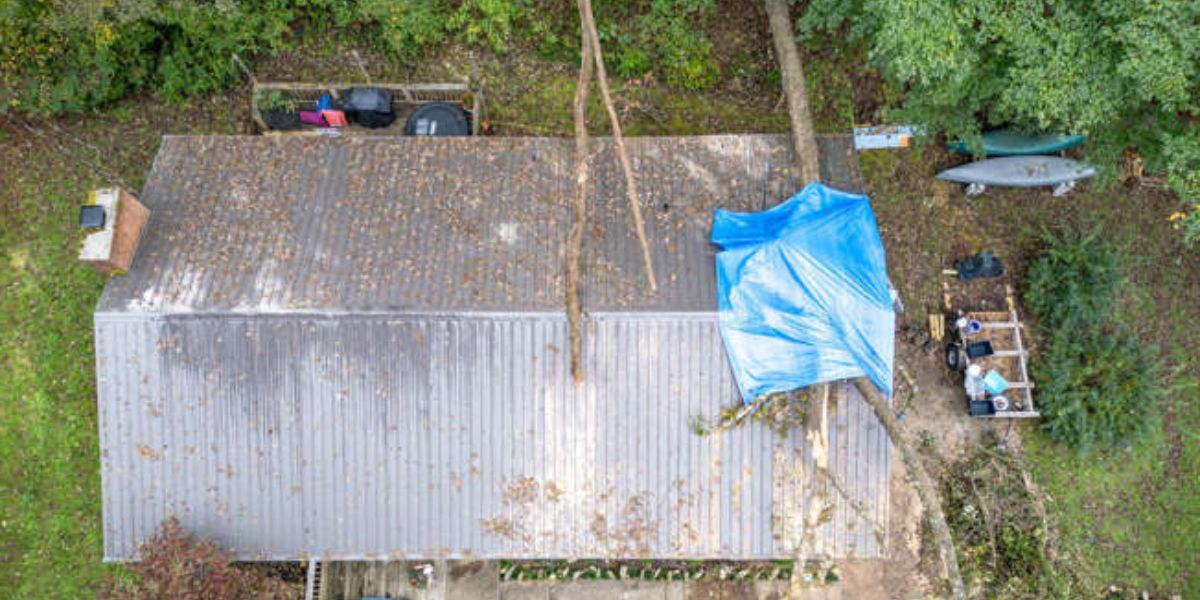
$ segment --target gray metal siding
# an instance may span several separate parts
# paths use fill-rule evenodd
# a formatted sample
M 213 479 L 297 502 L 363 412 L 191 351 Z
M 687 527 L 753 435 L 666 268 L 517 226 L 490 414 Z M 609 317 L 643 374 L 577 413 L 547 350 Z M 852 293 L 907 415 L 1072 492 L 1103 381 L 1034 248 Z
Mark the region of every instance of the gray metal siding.
M 589 320 L 586 348 L 588 379 L 576 388 L 567 369 L 565 320 L 555 316 L 406 317 L 305 315 L 135 318 L 97 317 L 106 558 L 125 559 L 170 514 L 246 559 L 429 557 L 661 557 L 762 558 L 791 556 L 796 550 L 787 522 L 803 517 L 807 447 L 799 433 L 782 440 L 756 422 L 717 436 L 696 436 L 687 425 L 692 414 L 713 417 L 738 400 L 714 318 L 704 315 L 640 316 L 600 314 Z M 807 553 L 874 556 L 882 551 L 869 520 L 886 525 L 886 439 L 861 401 L 849 396 L 837 400 L 831 423 L 831 474 L 849 498 L 831 492 L 834 520 L 822 525 Z

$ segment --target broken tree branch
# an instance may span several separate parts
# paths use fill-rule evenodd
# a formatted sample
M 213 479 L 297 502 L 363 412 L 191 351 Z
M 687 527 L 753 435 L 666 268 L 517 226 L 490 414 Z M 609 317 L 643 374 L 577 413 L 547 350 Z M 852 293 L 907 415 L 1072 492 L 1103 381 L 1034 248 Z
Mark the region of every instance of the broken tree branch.
M 589 40 L 595 65 L 600 92 L 611 122 L 613 139 L 625 177 L 627 197 L 634 222 L 635 232 L 641 248 L 647 284 L 650 292 L 654 293 L 657 289 L 651 254 L 645 233 L 645 227 L 639 202 L 634 174 L 617 113 L 614 107 L 608 86 L 605 66 L 591 6 L 590 0 L 578 0 L 579 10 L 581 18 L 581 29 L 585 30 L 584 37 L 585 42 Z
M 587 28 L 581 25 L 581 63 L 574 103 L 576 179 L 576 193 L 573 204 L 574 219 L 569 235 L 567 251 L 567 263 L 566 300 L 570 342 L 570 366 L 573 379 L 578 386 L 584 379 L 582 357 L 581 304 L 579 286 L 583 237 L 587 224 L 587 199 L 590 173 L 588 162 L 588 136 L 586 120 L 586 112 L 593 70 L 592 49 Z M 583 20 L 583 7 L 581 3 L 580 12 Z
M 818 149 L 811 118 L 804 74 L 791 22 L 787 0 L 765 0 L 776 55 L 780 68 L 784 90 L 792 123 L 793 143 L 799 165 L 802 184 L 819 181 L 820 177 Z
M 903 436 L 900 424 L 893 415 L 884 396 L 868 378 L 858 376 L 853 382 L 861 395 L 874 412 L 895 446 L 900 450 L 900 458 L 906 467 L 919 498 L 926 510 L 926 515 L 948 579 L 950 583 L 953 597 L 960 599 L 966 598 L 966 593 L 959 569 L 952 537 L 944 516 L 938 489 L 924 467 L 920 457 Z

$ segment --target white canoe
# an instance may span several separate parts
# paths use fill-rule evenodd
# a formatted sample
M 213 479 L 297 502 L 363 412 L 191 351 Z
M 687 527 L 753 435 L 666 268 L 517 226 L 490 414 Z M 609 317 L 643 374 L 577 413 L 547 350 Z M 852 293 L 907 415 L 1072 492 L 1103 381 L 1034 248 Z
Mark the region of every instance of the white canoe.
M 967 184 L 975 184 L 996 186 L 1021 187 L 1053 186 L 1095 176 L 1095 172 L 1092 167 L 1074 160 L 1052 156 L 1012 156 L 988 159 L 963 165 L 939 173 L 936 178 Z

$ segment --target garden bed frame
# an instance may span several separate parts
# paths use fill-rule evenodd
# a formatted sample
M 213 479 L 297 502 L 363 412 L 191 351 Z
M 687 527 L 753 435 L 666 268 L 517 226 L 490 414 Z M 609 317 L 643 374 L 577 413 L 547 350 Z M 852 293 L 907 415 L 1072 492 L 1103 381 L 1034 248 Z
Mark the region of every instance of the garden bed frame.
M 483 111 L 482 89 L 473 89 L 466 83 L 381 83 L 345 82 L 323 83 L 288 82 L 254 82 L 250 97 L 251 118 L 259 132 L 265 135 L 321 135 L 327 128 L 314 128 L 290 131 L 271 130 L 266 124 L 258 103 L 259 94 L 264 91 L 275 90 L 289 97 L 291 101 L 299 103 L 314 103 L 326 92 L 336 99 L 343 90 L 353 87 L 373 87 L 389 90 L 392 94 L 392 105 L 397 114 L 397 123 L 401 133 L 407 115 L 419 105 L 432 102 L 443 102 L 459 105 L 470 114 L 471 135 L 478 135 Z M 396 124 L 383 129 L 367 129 L 353 124 L 347 127 L 336 128 L 339 135 L 397 135 Z
M 980 311 L 964 313 L 966 318 L 979 321 L 982 325 L 982 331 L 970 337 L 970 341 L 989 341 L 995 350 L 994 354 L 969 361 L 981 366 L 985 372 L 995 368 L 1009 383 L 1006 391 L 1019 392 L 1023 409 L 1019 410 L 1007 410 L 989 415 L 979 415 L 980 418 L 1038 418 L 1041 414 L 1036 410 L 1033 400 L 1032 389 L 1035 387 L 1029 376 L 1028 361 L 1028 353 L 1024 345 L 1021 332 L 1023 325 L 1018 317 L 1010 295 L 1008 311 Z

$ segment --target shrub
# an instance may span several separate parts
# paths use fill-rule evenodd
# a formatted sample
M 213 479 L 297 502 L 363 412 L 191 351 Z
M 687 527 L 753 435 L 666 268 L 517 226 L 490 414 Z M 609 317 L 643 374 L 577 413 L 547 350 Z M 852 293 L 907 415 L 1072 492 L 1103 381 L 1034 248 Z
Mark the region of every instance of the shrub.
M 1110 243 L 1102 239 L 1100 229 L 1086 233 L 1070 230 L 1056 234 L 1046 231 L 1041 236 L 1045 247 L 1042 255 L 1031 264 L 1027 274 L 1027 301 L 1042 327 L 1047 330 L 1049 341 L 1033 368 L 1038 385 L 1042 429 L 1055 440 L 1082 452 L 1094 446 L 1114 446 L 1127 442 L 1144 430 L 1155 403 L 1163 394 L 1157 357 L 1151 348 L 1141 346 L 1132 338 L 1113 331 L 1108 321 L 1115 308 L 1121 282 L 1118 253 Z
M 1100 229 L 1085 233 L 1069 230 L 1056 235 L 1048 231 L 1042 233 L 1042 242 L 1046 245 L 1043 254 L 1030 265 L 1026 278 L 1027 290 L 1026 300 L 1043 327 L 1052 330 L 1086 327 L 1104 321 L 1113 310 L 1121 280 L 1118 255 L 1114 247 L 1100 236 Z
M 186 530 L 174 518 L 164 522 L 159 531 L 140 548 L 140 560 L 129 564 L 131 578 L 125 581 L 108 580 L 96 594 L 102 599 L 134 598 L 142 600 L 198 600 L 255 598 L 264 600 L 290 598 L 295 594 L 281 581 L 237 567 L 229 556 L 220 550 L 214 542 L 200 539 Z
M 1128 442 L 1145 429 L 1156 403 L 1165 394 L 1156 354 L 1151 347 L 1141 345 L 1131 338 L 1100 331 L 1075 332 L 1062 329 L 1053 335 L 1047 348 L 1034 367 L 1039 392 L 1042 429 L 1054 440 L 1083 452 L 1095 446 L 1117 446 Z
M 362 22 L 375 24 L 378 28 L 378 37 L 381 47 L 392 55 L 403 60 L 408 60 L 417 55 L 419 51 L 444 39 L 448 25 L 449 11 L 445 3 L 439 0 L 359 0 L 356 15 Z
M 640 77 L 652 70 L 650 56 L 641 48 L 631 47 L 633 48 L 624 48 L 618 53 L 616 64 L 614 70 L 618 76 L 629 79 Z
M 698 25 L 711 17 L 716 8 L 713 0 L 652 0 L 649 12 L 642 17 L 640 23 L 644 43 L 654 49 L 661 65 L 665 81 L 671 86 L 695 90 L 705 89 L 715 83 L 720 71 L 711 56 L 711 44 Z
M 468 43 L 476 43 L 486 40 L 496 52 L 505 52 L 515 24 L 530 7 L 525 0 L 463 0 L 459 8 L 450 20 L 450 26 L 461 32 Z

